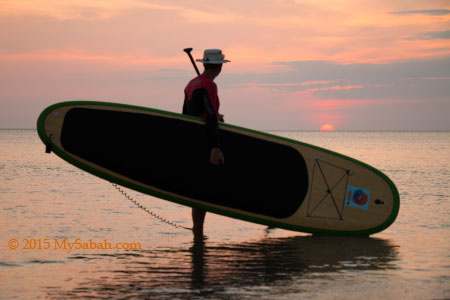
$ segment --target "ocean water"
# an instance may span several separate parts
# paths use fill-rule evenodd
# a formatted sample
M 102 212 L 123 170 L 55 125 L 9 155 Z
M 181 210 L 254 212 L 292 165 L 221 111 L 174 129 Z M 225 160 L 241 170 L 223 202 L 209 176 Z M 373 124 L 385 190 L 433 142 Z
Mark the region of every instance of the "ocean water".
M 450 132 L 313 132 L 285 131 L 273 133 L 333 150 L 365 162 L 381 170 L 393 180 L 399 190 L 401 202 L 399 216 L 393 225 L 384 231 L 369 237 L 316 236 L 267 227 L 207 213 L 205 224 L 205 240 L 195 243 L 191 231 L 171 226 L 156 219 L 132 203 L 107 182 L 82 171 L 51 154 L 44 154 L 44 147 L 34 130 L 0 130 L 0 299 L 9 299 L 252 299 L 450 299 Z M 126 189 L 131 197 L 155 213 L 182 226 L 191 227 L 190 209 Z M 137 249 L 101 249 L 120 244 L 122 248 L 141 248 Z

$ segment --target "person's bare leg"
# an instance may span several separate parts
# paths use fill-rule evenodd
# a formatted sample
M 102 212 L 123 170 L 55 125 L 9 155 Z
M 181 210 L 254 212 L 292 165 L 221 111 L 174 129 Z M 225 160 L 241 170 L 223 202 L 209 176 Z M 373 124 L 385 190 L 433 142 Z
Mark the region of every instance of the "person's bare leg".
M 206 212 L 206 211 L 196 208 L 192 208 L 192 213 L 193 227 L 194 237 L 197 238 L 202 237 L 203 235 L 203 226 L 205 218 Z

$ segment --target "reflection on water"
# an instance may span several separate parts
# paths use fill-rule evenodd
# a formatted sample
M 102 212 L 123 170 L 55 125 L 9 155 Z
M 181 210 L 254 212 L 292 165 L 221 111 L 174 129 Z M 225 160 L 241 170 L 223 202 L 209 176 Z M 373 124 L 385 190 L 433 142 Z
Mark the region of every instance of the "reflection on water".
M 251 290 L 267 288 L 263 298 L 270 298 L 282 289 L 286 293 L 302 294 L 303 284 L 312 279 L 339 277 L 342 272 L 383 271 L 394 269 L 397 258 L 397 246 L 385 239 L 369 238 L 310 236 L 297 236 L 286 238 L 266 239 L 256 242 L 232 244 L 209 244 L 207 240 L 182 247 L 158 248 L 140 251 L 131 251 L 115 254 L 97 254 L 69 257 L 75 260 L 88 260 L 92 263 L 103 264 L 102 260 L 108 259 L 110 264 L 114 264 L 114 269 L 93 275 L 93 280 L 83 282 L 78 286 L 70 290 L 62 290 L 48 289 L 48 295 L 57 298 L 85 298 L 92 297 L 119 298 L 131 298 L 172 299 L 199 296 L 207 298 L 232 298 L 233 291 L 237 291 L 239 299 L 255 297 Z
M 0 299 L 80 299 L 91 298 L 142 299 L 329 299 L 450 299 L 450 132 L 283 132 L 279 134 L 340 152 L 371 164 L 391 177 L 399 189 L 401 200 L 400 214 L 392 226 L 371 238 L 355 238 L 312 236 L 278 229 L 266 230 L 264 226 L 210 214 L 206 216 L 205 233 L 208 239 L 194 245 L 191 232 L 170 227 L 152 218 L 127 200 L 106 182 L 78 169 L 53 155 L 45 155 L 43 145 L 33 130 L 0 130 Z M 117 242 L 140 242 L 144 251 L 92 250 L 79 251 L 9 249 L 8 241 L 13 238 L 18 240 L 29 239 L 75 239 Z M 187 227 L 191 225 L 189 208 L 132 192 L 132 196 L 142 204 L 164 217 Z

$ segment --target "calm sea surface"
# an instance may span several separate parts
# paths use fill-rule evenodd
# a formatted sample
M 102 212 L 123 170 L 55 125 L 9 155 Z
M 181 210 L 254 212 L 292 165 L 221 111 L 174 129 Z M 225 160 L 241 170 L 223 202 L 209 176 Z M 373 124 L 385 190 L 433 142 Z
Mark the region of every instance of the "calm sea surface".
M 210 214 L 206 216 L 205 229 L 206 241 L 194 243 L 191 232 L 162 223 L 134 205 L 108 183 L 76 168 L 52 154 L 45 154 L 43 145 L 34 130 L 0 130 L 0 299 L 65 299 L 94 298 L 117 299 L 422 299 L 450 299 L 450 132 L 274 132 L 280 135 L 330 149 L 348 155 L 380 169 L 394 181 L 400 193 L 401 203 L 399 215 L 395 223 L 385 231 L 366 238 L 316 236 L 276 229 Z M 127 190 L 132 197 L 159 215 L 184 226 L 191 226 L 190 209 L 185 207 Z M 121 250 L 99 249 L 103 245 L 121 243 L 122 247 L 140 246 L 141 250 Z M 57 249 L 64 241 L 75 243 L 77 249 Z M 98 249 L 86 249 L 91 240 Z

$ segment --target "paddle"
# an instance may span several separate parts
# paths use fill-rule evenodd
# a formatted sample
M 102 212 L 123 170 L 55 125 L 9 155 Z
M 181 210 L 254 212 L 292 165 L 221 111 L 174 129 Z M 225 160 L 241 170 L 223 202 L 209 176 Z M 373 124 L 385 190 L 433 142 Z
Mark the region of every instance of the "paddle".
M 197 74 L 198 75 L 200 75 L 199 71 L 193 58 L 191 54 L 191 50 L 192 52 L 193 48 L 186 48 L 182 51 L 186 52 L 190 59 L 194 67 Z

